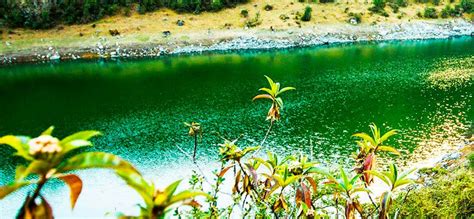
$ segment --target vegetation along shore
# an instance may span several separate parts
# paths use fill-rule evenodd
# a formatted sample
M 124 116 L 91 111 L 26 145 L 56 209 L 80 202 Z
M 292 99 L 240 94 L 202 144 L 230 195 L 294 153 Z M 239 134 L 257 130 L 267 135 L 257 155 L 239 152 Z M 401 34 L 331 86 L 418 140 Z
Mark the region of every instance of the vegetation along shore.
M 153 57 L 169 54 L 250 49 L 266 49 L 310 46 L 345 42 L 442 38 L 473 34 L 474 28 L 472 21 L 472 0 L 415 2 L 403 1 L 359 2 L 345 1 L 313 2 L 282 0 L 284 1 L 227 1 L 221 4 L 182 5 L 153 3 L 120 3 L 105 5 L 73 6 L 81 9 L 71 19 L 66 12 L 59 10 L 60 6 L 14 5 L 2 8 L 5 14 L 1 22 L 0 64 L 76 59 L 132 57 Z M 32 19 L 39 24 L 32 24 Z

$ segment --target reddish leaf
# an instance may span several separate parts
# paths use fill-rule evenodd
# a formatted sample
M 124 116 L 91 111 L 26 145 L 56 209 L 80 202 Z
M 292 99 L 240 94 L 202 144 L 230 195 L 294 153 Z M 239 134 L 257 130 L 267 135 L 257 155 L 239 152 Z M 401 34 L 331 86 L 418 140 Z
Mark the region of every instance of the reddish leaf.
M 232 165 L 230 166 L 229 166 L 221 170 L 221 171 L 218 175 L 218 177 L 222 178 L 228 170 L 232 167 L 234 166 Z
M 239 186 L 238 186 L 240 181 L 241 175 L 241 171 L 239 170 L 236 175 L 235 180 L 234 186 L 233 189 L 233 193 L 240 193 Z
M 366 158 L 363 164 L 363 171 L 364 169 L 363 179 L 365 182 L 365 183 L 369 185 L 373 180 L 373 178 L 371 174 L 367 172 L 367 170 L 371 170 L 375 159 L 375 155 L 374 153 L 370 153 Z
M 256 187 L 257 187 L 258 178 L 256 170 L 249 164 L 246 164 L 246 165 L 249 170 L 251 174 L 253 179 L 252 180 L 253 185 Z
M 305 179 L 309 182 L 312 188 L 314 195 L 316 195 L 317 191 L 317 184 L 313 178 L 311 177 L 306 177 Z
M 191 206 L 195 208 L 199 208 L 203 206 L 195 200 L 194 199 L 188 202 L 185 202 L 184 205 L 186 205 Z
M 74 208 L 78 198 L 81 193 L 83 184 L 81 179 L 76 175 L 72 174 L 68 174 L 70 175 L 67 175 L 59 177 L 59 179 L 60 179 L 66 183 L 69 186 L 70 190 L 70 196 L 71 206 L 72 210 Z
M 304 203 L 309 207 L 313 206 L 312 205 L 311 196 L 311 194 L 307 186 L 303 183 L 301 183 L 302 192 L 303 192 Z

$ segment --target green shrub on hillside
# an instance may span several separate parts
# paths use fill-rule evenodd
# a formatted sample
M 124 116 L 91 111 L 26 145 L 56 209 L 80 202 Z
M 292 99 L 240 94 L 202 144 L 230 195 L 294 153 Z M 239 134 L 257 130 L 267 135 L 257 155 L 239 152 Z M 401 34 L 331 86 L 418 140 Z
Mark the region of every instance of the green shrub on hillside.
M 302 15 L 301 20 L 306 22 L 311 20 L 311 18 L 312 8 L 310 6 L 306 6 L 303 16 Z
M 432 7 L 426 7 L 424 10 L 423 17 L 428 18 L 434 18 L 432 19 L 438 18 L 438 15 L 436 9 Z
M 130 15 L 132 11 L 136 9 L 140 14 L 142 14 L 165 7 L 173 9 L 180 12 L 189 12 L 198 13 L 202 11 L 212 11 L 219 10 L 226 7 L 232 7 L 240 3 L 248 2 L 248 0 L 178 0 L 171 1 L 167 0 L 90 0 L 74 1 L 58 0 L 56 1 L 42 1 L 33 3 L 32 1 L 20 2 L 22 1 L 9 1 L 0 5 L 0 23 L 4 23 L 9 27 L 20 27 L 36 29 L 41 29 L 50 28 L 60 24 L 80 24 L 95 21 L 106 16 L 114 15 L 123 10 L 126 15 Z
M 400 218 L 404 218 L 408 217 L 413 218 L 470 218 L 474 213 L 474 186 L 474 174 L 472 170 L 462 168 L 453 172 L 451 171 L 436 171 L 434 181 L 430 182 L 428 186 L 422 188 L 410 193 L 406 200 L 403 200 L 403 197 L 399 197 L 395 205 L 394 209 L 399 209 L 399 214 Z
M 473 13 L 474 11 L 474 0 L 461 0 L 460 5 L 459 3 L 460 7 L 464 10 L 462 11 L 468 13 Z

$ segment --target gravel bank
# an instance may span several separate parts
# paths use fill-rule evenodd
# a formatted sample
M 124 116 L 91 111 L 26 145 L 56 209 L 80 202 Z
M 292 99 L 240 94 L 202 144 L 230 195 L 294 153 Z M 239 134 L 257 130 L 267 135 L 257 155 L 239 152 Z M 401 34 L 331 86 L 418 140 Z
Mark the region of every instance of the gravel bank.
M 56 47 L 52 44 L 46 48 L 33 47 L 26 50 L 12 52 L 7 54 L 0 54 L 0 65 L 27 62 L 37 62 L 78 59 L 113 58 L 125 58 L 156 57 L 169 54 L 197 53 L 201 52 L 258 49 L 271 49 L 301 47 L 342 43 L 368 41 L 403 40 L 415 40 L 445 38 L 468 35 L 473 36 L 474 32 L 474 23 L 461 19 L 416 21 L 406 23 L 369 25 L 363 24 L 355 25 L 345 24 L 321 25 L 304 28 L 299 28 L 273 31 L 258 29 L 237 29 L 213 31 L 205 31 L 197 33 L 180 33 L 163 43 L 143 43 L 116 39 L 114 44 L 108 37 L 101 37 L 92 45 L 84 45 L 78 48 L 68 47 Z M 151 33 L 150 35 L 160 35 L 163 33 Z M 184 35 L 190 40 L 182 40 Z

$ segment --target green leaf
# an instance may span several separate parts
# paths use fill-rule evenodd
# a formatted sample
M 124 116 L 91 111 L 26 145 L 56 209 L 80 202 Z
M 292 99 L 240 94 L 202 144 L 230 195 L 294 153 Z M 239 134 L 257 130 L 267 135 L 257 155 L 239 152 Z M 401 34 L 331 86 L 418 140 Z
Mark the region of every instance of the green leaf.
M 416 169 L 417 168 L 412 168 L 414 169 L 411 169 L 402 173 L 399 177 L 399 179 L 403 179 L 409 175 L 409 174 L 413 173 Z
M 47 135 L 51 136 L 54 129 L 54 126 L 50 126 L 49 128 L 44 131 L 43 131 L 41 135 Z
M 283 100 L 279 97 L 274 100 L 277 102 L 277 103 L 279 107 L 283 108 Z
M 270 95 L 272 95 L 272 91 L 268 88 L 261 88 L 258 90 L 263 91 L 269 94 Z
M 174 182 L 165 188 L 164 192 L 166 196 L 167 200 L 170 200 L 173 195 L 175 192 L 177 188 L 181 182 L 183 180 L 178 180 Z
M 341 177 L 343 181 L 343 186 L 346 191 L 350 190 L 352 188 L 348 188 L 350 187 L 350 183 L 349 178 L 348 178 L 346 173 L 342 167 L 340 166 Z
M 352 135 L 353 137 L 357 137 L 362 139 L 366 141 L 371 143 L 372 146 L 376 146 L 377 145 L 375 141 L 372 137 L 365 133 L 357 133 Z
M 294 90 L 296 90 L 296 88 L 292 87 L 286 87 L 282 89 L 276 94 L 279 95 L 287 91 Z
M 357 186 L 359 187 L 355 187 L 351 190 L 351 194 L 354 194 L 360 192 L 370 192 L 370 190 L 362 186 Z
M 369 171 L 364 171 L 375 176 L 380 179 L 386 184 L 390 187 L 392 186 L 391 182 L 390 181 L 383 173 L 373 170 L 367 170 Z
M 245 148 L 242 152 L 242 153 L 244 157 L 247 153 L 258 150 L 260 147 L 258 146 L 254 146 L 256 147 L 249 147 Z
M 31 182 L 27 181 L 17 181 L 5 186 L 1 186 L 0 189 L 0 200 L 4 198 L 10 194 L 23 187 L 31 184 Z
M 87 146 L 92 146 L 92 143 L 88 140 L 93 137 L 96 136 L 101 135 L 101 133 L 97 131 L 81 131 L 68 136 L 60 141 L 60 144 L 63 148 L 63 153 L 66 154 L 66 153 L 79 148 Z
M 400 156 L 402 154 L 399 151 L 392 147 L 388 146 L 379 146 L 377 149 L 377 151 L 381 151 L 390 152 L 392 153 Z
M 179 193 L 172 197 L 169 202 L 169 205 L 176 204 L 174 203 L 180 202 L 193 198 L 197 196 L 204 196 L 210 199 L 212 198 L 210 195 L 204 192 L 200 191 L 190 191 L 186 190 Z
M 397 182 L 398 176 L 398 172 L 397 167 L 396 165 L 392 163 L 389 167 L 390 169 L 391 176 L 390 177 L 392 184 L 395 184 L 396 180 Z
M 16 167 L 15 174 L 15 181 L 20 181 L 27 168 L 27 167 L 23 165 L 19 165 Z
M 28 137 L 22 136 L 18 136 L 8 135 L 0 138 L 0 145 L 4 144 L 9 146 L 16 150 L 16 152 L 14 155 L 22 157 L 26 159 L 27 160 L 34 160 L 34 159 L 29 153 L 29 147 L 26 143 L 31 139 Z
M 409 179 L 400 179 L 402 180 L 397 180 L 394 185 L 393 188 L 394 189 L 395 189 L 401 186 L 409 184 L 413 184 L 414 182 L 413 180 Z
M 275 96 L 276 96 L 277 89 L 276 91 L 276 89 L 277 87 L 273 80 L 269 77 L 265 75 L 266 78 L 269 83 L 271 90 L 271 91 L 270 95 Z
M 134 171 L 126 170 L 117 170 L 117 175 L 123 179 L 130 187 L 137 191 L 137 193 L 141 196 L 145 203 L 148 209 L 151 209 L 153 206 L 153 202 L 154 188 L 153 184 L 152 184 L 148 182 L 138 173 Z
M 87 153 L 82 153 L 74 156 L 62 162 L 59 166 L 57 172 L 61 172 L 59 173 L 75 170 L 93 168 L 106 168 L 110 169 L 119 170 L 127 169 L 136 172 L 138 172 L 130 163 L 113 154 L 102 152 L 85 152 Z
M 48 162 L 41 160 L 34 160 L 24 169 L 18 169 L 18 171 L 16 174 L 16 180 L 20 180 L 20 181 L 27 177 L 32 173 L 40 175 L 45 175 L 51 168 L 51 164 Z
M 398 132 L 398 130 L 391 130 L 389 131 L 383 135 L 380 139 L 380 143 L 382 143 L 388 139 L 390 137 L 397 134 Z

